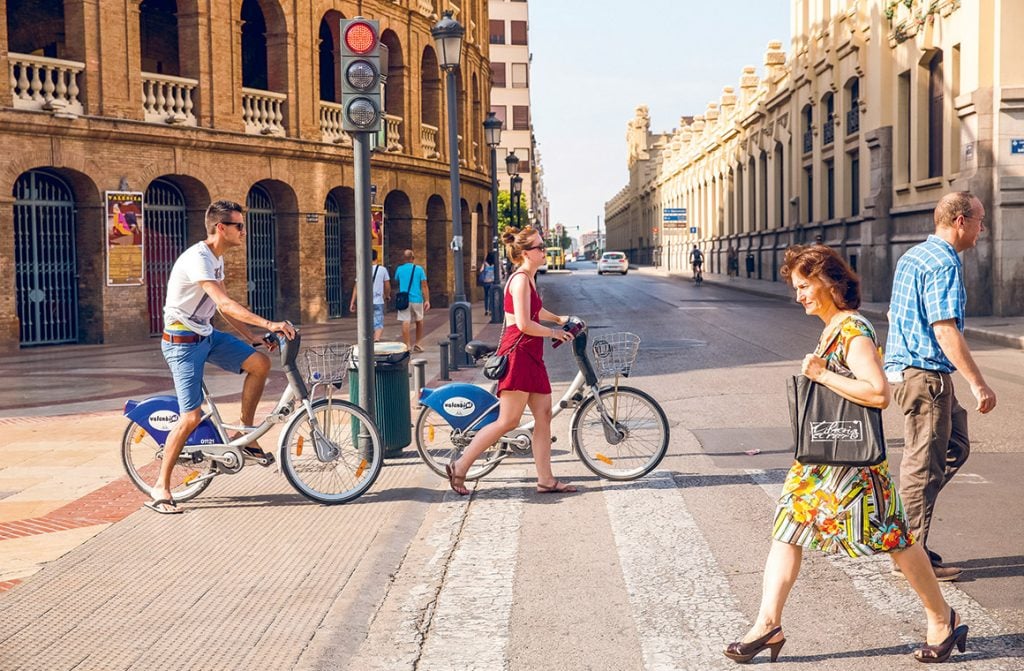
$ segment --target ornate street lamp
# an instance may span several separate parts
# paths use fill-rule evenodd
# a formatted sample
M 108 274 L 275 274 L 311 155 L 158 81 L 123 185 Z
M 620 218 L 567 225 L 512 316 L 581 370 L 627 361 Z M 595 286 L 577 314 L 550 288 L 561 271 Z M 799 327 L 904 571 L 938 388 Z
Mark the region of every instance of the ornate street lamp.
M 485 141 L 490 148 L 491 168 L 491 220 L 494 227 L 495 281 L 499 287 L 502 283 L 502 268 L 499 239 L 498 218 L 498 185 L 496 149 L 500 142 L 503 123 L 496 116 L 494 112 L 489 112 L 487 117 L 483 122 Z
M 459 66 L 461 55 L 462 41 L 465 31 L 462 25 L 452 18 L 452 11 L 446 11 L 439 22 L 431 29 L 431 34 L 434 39 L 440 66 L 447 76 L 447 94 L 450 178 L 451 186 L 452 237 L 451 246 L 455 256 L 455 290 L 454 303 L 465 302 L 464 272 L 463 267 L 461 201 L 459 180 L 458 149 L 458 129 L 456 90 L 456 71 Z
M 522 185 L 523 181 L 522 177 L 518 175 L 514 175 L 511 179 L 511 194 L 515 201 L 516 223 L 516 227 L 520 229 L 520 198 L 522 191 Z

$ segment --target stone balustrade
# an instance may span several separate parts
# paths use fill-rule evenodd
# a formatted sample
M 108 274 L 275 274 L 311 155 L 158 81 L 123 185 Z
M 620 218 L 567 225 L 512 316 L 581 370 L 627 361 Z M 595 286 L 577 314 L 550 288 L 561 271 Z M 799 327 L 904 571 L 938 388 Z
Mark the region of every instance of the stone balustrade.
M 84 110 L 79 97 L 80 90 L 78 78 L 84 69 L 84 63 L 24 54 L 9 53 L 10 84 L 13 96 L 13 106 L 17 109 L 22 109 L 52 111 L 55 115 L 74 117 L 82 114 Z
M 194 112 L 193 92 L 199 84 L 197 80 L 159 74 L 143 72 L 143 107 L 146 121 L 182 125 L 196 126 L 197 122 Z
M 398 116 L 385 114 L 384 119 L 386 132 L 385 137 L 386 145 L 385 150 L 388 152 L 402 152 L 403 148 L 401 141 L 400 131 L 403 118 Z
M 351 146 L 352 142 L 351 137 L 343 129 L 343 109 L 341 104 L 321 100 L 319 117 L 322 141 L 336 144 L 347 147 Z
M 284 94 L 256 89 L 242 88 L 242 97 L 243 119 L 246 133 L 252 134 L 275 135 L 284 135 L 285 131 L 283 124 L 283 106 L 288 97 Z
M 436 159 L 440 157 L 437 146 L 438 128 L 425 123 L 421 123 L 421 144 L 423 148 L 425 158 L 432 159 Z

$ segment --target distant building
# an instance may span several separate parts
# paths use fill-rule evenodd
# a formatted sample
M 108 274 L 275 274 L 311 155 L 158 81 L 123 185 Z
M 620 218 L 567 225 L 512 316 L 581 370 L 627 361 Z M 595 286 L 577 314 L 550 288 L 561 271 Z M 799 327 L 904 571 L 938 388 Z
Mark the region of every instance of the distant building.
M 652 133 L 646 107 L 640 107 L 628 125 L 629 184 L 605 204 L 608 246 L 626 251 L 634 263 L 659 263 L 666 272 L 686 269 L 688 249 L 699 243 L 711 271 L 724 273 L 728 246 L 754 257 L 754 277 L 775 282 L 786 246 L 820 240 L 840 251 L 861 274 L 865 301 L 888 301 L 896 259 L 933 231 L 932 211 L 940 196 L 954 190 L 970 190 L 984 202 L 989 213 L 979 245 L 964 254 L 970 314 L 1021 315 L 1024 309 L 1024 129 L 1024 74 L 1014 64 L 1024 61 L 1024 44 L 1018 34 L 1024 11 L 1018 3 L 867 0 L 793 0 L 791 52 L 787 57 L 780 42 L 769 43 L 761 76 L 753 67 L 744 68 L 737 90 L 730 86 L 699 115 L 682 118 L 679 129 Z M 665 222 L 668 208 L 686 208 L 686 223 Z
M 530 224 L 546 230 L 548 206 L 543 183 L 543 172 L 532 125 L 530 87 L 531 55 L 529 47 L 529 9 L 527 0 L 488 0 L 491 83 L 491 109 L 504 124 L 501 141 L 497 151 L 499 190 L 510 191 L 509 177 L 506 171 L 506 157 L 512 152 L 519 160 L 519 175 L 523 180 L 520 202 L 520 221 L 522 225 Z

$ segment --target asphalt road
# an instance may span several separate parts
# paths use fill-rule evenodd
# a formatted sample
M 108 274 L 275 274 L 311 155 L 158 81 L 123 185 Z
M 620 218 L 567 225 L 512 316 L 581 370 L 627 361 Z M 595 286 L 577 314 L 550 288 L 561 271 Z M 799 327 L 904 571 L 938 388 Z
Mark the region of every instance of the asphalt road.
M 822 325 L 794 304 L 635 272 L 623 276 L 597 276 L 592 262 L 542 276 L 539 284 L 547 309 L 585 318 L 594 336 L 629 329 L 643 339 L 631 382 L 660 400 L 672 424 L 669 454 L 656 472 L 634 483 L 597 480 L 568 449 L 568 412 L 555 417 L 555 474 L 584 490 L 569 496 L 536 495 L 531 459 L 512 458 L 476 485 L 471 497 L 456 497 L 413 456 L 391 461 L 370 493 L 346 507 L 320 507 L 301 500 L 269 470 L 249 469 L 191 503 L 183 516 L 130 515 L 0 598 L 0 669 L 228 669 L 364 670 L 732 669 L 720 650 L 744 633 L 757 610 L 775 500 L 791 458 L 784 384 L 816 341 Z M 1022 450 L 1019 434 L 1024 352 L 971 343 L 1000 403 L 991 416 L 971 415 L 973 455 L 940 499 L 930 545 L 965 572 L 962 580 L 942 588 L 970 628 L 967 652 L 945 668 L 985 671 L 1024 669 L 1024 544 L 1020 542 Z M 808 552 L 785 614 L 786 643 L 775 669 L 897 670 L 918 668 L 909 651 L 924 638 L 924 613 L 906 582 L 890 575 L 886 557 L 852 560 Z M 544 354 L 557 397 L 576 373 L 571 353 L 564 348 Z M 892 467 L 898 469 L 902 420 L 891 408 L 885 415 Z

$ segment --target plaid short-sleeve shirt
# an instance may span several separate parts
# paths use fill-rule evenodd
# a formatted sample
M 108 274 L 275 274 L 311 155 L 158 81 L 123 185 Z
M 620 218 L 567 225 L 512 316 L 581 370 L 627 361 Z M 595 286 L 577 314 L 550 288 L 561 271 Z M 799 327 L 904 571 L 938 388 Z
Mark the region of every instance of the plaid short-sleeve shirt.
M 952 245 L 935 235 L 930 235 L 926 241 L 912 248 L 897 261 L 889 312 L 889 328 L 885 351 L 885 371 L 899 371 L 909 367 L 951 373 L 956 369 L 939 346 L 932 325 L 939 321 L 954 319 L 959 330 L 963 331 L 966 300 L 961 261 Z

